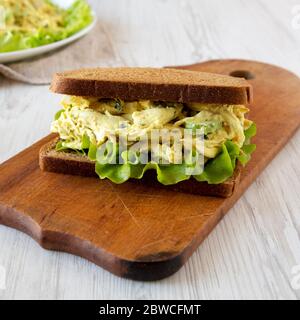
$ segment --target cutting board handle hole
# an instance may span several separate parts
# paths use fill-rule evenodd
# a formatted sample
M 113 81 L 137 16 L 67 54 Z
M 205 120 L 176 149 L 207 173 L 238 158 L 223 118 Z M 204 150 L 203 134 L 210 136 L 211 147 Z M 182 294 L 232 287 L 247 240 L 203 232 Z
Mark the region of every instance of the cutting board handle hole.
M 244 70 L 237 70 L 230 72 L 230 74 L 228 75 L 235 77 L 241 78 L 245 78 L 247 80 L 253 79 L 255 78 L 254 73 L 253 75 L 250 71 Z

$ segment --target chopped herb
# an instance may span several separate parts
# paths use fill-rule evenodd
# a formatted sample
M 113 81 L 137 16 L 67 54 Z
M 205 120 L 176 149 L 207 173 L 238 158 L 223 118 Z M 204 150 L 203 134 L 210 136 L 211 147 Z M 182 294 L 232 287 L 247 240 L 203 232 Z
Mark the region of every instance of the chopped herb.
M 123 106 L 124 102 L 120 99 L 116 98 L 117 99 L 100 98 L 102 99 L 98 99 L 98 102 L 104 103 L 109 105 L 110 106 L 114 108 L 119 112 L 121 112 L 123 110 Z
M 114 108 L 118 111 L 121 112 L 122 110 L 122 101 L 120 99 L 116 99 L 115 102 Z

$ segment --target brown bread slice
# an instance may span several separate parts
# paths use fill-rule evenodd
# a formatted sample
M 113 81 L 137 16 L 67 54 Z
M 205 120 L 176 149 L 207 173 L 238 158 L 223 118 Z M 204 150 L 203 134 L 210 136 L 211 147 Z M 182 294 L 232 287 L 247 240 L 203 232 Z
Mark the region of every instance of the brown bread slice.
M 55 138 L 55 139 L 43 146 L 40 151 L 39 156 L 39 162 L 41 170 L 50 172 L 91 177 L 97 177 L 95 170 L 95 163 L 89 160 L 87 156 L 83 156 L 71 153 L 61 152 L 55 151 L 55 146 L 59 138 Z M 194 179 L 180 182 L 175 185 L 165 186 L 159 183 L 156 179 L 155 172 L 150 169 L 141 180 L 133 179 L 125 183 L 140 183 L 159 188 L 166 188 L 173 191 L 178 191 L 192 194 L 225 197 L 231 196 L 239 181 L 241 169 L 238 165 L 233 176 L 223 183 L 217 185 L 209 184 L 205 182 L 199 182 Z
M 230 104 L 249 104 L 252 99 L 252 87 L 245 79 L 216 74 L 192 71 L 163 68 L 134 68 L 125 67 L 121 68 L 105 68 L 83 69 L 58 73 L 55 74 L 51 85 L 52 92 L 69 95 L 84 96 L 89 96 L 103 98 L 118 98 L 129 101 L 140 100 L 156 100 L 187 103 L 192 102 Z

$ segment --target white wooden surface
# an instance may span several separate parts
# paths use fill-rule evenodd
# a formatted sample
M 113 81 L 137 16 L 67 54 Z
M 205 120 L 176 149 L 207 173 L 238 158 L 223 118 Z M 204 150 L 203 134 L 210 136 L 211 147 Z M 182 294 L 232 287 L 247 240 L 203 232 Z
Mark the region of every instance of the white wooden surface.
M 82 259 L 68 254 L 45 251 L 26 235 L 0 225 L 0 265 L 6 269 L 6 290 L 0 290 L 0 299 L 82 299 L 86 298 L 97 299 L 247 299 L 300 299 L 300 291 L 292 288 L 292 267 L 300 263 L 300 164 L 300 132 L 298 132 L 199 248 L 186 265 L 175 275 L 162 281 L 150 283 L 137 282 L 121 279 Z M 300 19 L 294 18 L 294 28 L 292 9 L 300 0 L 252 0 L 196 0 L 192 1 L 176 0 L 123 0 L 99 1 L 99 17 L 109 45 L 110 62 L 115 64 L 156 66 L 186 64 L 216 58 L 240 58 L 260 60 L 280 65 L 300 74 L 300 30 L 296 27 Z M 0 78 L 0 163 L 47 134 L 60 97 L 50 94 L 47 87 L 31 86 L 12 82 Z M 103 55 L 109 54 L 104 50 Z

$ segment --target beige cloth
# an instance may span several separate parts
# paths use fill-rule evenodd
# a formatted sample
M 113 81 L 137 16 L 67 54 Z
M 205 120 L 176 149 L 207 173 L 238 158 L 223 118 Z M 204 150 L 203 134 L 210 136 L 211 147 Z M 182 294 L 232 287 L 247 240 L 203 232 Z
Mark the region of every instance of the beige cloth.
M 31 59 L 4 65 L 0 63 L 0 74 L 7 78 L 31 84 L 49 84 L 55 72 L 86 67 L 106 66 L 110 66 L 118 64 L 118 58 L 115 56 L 113 47 L 109 37 L 106 31 L 109 26 L 101 21 L 100 14 L 97 14 L 101 9 L 97 0 L 88 0 L 96 14 L 97 18 L 97 22 L 94 28 L 88 35 L 69 45 L 45 55 L 36 57 Z

